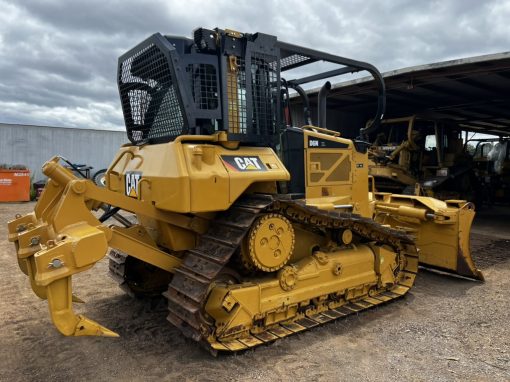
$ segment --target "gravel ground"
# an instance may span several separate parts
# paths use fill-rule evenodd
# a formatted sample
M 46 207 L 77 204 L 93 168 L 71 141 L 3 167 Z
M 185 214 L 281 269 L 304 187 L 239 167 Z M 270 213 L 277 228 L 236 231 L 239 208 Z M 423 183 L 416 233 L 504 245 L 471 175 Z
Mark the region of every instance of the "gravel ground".
M 87 302 L 76 309 L 120 334 L 121 338 L 67 338 L 60 335 L 51 325 L 46 303 L 32 294 L 27 278 L 18 270 L 13 247 L 6 239 L 6 221 L 18 213 L 24 213 L 33 209 L 33 204 L 0 204 L 0 377 L 1 381 L 101 381 L 120 380 L 127 381 L 196 380 L 207 381 L 230 380 L 263 380 L 378 381 L 385 380 L 438 381 L 510 381 L 510 304 L 508 294 L 510 287 L 510 231 L 498 224 L 498 230 L 486 227 L 494 220 L 486 219 L 472 233 L 472 250 L 476 262 L 485 274 L 486 282 L 481 283 L 449 277 L 426 271 L 420 272 L 414 288 L 405 298 L 354 316 L 236 355 L 213 357 L 190 341 L 186 340 L 165 320 L 166 308 L 161 300 L 134 300 L 125 295 L 107 275 L 107 264 L 104 259 L 91 271 L 75 276 L 74 292 Z

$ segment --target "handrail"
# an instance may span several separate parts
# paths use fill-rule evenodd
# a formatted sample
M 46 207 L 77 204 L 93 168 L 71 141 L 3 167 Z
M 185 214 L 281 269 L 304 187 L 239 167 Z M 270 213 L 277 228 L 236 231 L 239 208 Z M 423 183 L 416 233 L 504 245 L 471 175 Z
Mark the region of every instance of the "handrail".
M 335 136 L 336 137 L 340 137 L 340 132 L 331 130 L 324 128 L 311 125 L 306 125 L 301 128 L 304 130 L 308 130 L 323 133 L 329 135 Z

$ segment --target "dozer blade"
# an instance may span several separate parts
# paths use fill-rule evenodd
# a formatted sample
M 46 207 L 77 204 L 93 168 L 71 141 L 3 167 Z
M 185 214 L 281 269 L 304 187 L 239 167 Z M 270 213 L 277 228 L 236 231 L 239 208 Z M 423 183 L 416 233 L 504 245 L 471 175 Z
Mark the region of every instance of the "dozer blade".
M 452 272 L 462 276 L 479 280 L 484 282 L 484 277 L 482 273 L 476 266 L 470 252 L 470 237 L 471 227 L 475 214 L 472 204 L 468 203 L 458 209 L 458 219 L 454 226 L 453 232 L 449 233 L 439 225 L 435 225 L 431 232 L 424 228 L 418 234 L 417 246 L 421 248 L 420 261 L 422 265 Z
M 419 249 L 419 263 L 427 268 L 431 268 L 465 277 L 483 281 L 484 279 L 482 272 L 477 268 L 472 258 L 470 250 L 470 232 L 475 213 L 473 204 L 458 200 L 443 201 L 428 197 L 406 195 L 382 194 L 375 194 L 376 199 L 375 208 L 375 219 L 384 224 L 388 224 L 393 227 L 406 229 L 416 237 L 416 244 Z

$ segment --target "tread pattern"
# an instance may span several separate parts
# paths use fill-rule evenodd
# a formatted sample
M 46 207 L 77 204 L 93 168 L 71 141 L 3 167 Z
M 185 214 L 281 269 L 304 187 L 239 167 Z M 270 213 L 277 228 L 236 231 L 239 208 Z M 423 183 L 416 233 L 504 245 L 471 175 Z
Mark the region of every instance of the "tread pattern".
M 354 214 L 323 210 L 307 206 L 302 200 L 293 200 L 284 196 L 259 195 L 241 197 L 229 210 L 219 213 L 211 223 L 208 231 L 200 237 L 198 246 L 184 254 L 182 265 L 177 268 L 165 296 L 168 300 L 168 320 L 186 336 L 204 344 L 214 353 L 218 351 L 238 351 L 269 342 L 360 311 L 403 296 L 412 287 L 418 268 L 418 255 L 413 239 L 404 232 L 382 225 L 371 219 Z M 226 342 L 211 341 L 210 336 L 213 329 L 202 314 L 212 283 L 236 251 L 256 218 L 263 212 L 277 212 L 294 222 L 316 227 L 339 229 L 348 229 L 369 241 L 389 245 L 406 258 L 404 269 L 399 269 L 398 283 L 389 290 L 381 290 L 379 294 L 351 301 L 341 307 L 314 315 L 301 318 L 294 321 L 274 325 L 263 332 Z

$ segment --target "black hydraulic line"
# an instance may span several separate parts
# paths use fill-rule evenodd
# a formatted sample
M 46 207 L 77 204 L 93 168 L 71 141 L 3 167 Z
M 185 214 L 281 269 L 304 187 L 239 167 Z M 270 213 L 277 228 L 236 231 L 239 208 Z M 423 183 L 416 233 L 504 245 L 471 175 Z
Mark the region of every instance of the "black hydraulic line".
M 98 220 L 102 223 L 109 219 L 110 218 L 117 213 L 120 209 L 119 207 L 110 208 L 112 207 L 108 208 L 104 208 L 105 212 L 103 214 Z
M 290 111 L 290 101 L 288 87 L 285 87 L 285 88 L 281 90 L 281 97 L 283 101 L 283 117 L 287 126 L 292 126 L 292 117 Z
M 310 76 L 304 77 L 297 79 L 291 80 L 288 82 L 298 85 L 312 82 L 341 75 L 345 74 L 358 72 L 364 70 L 360 68 L 356 68 L 348 66 L 349 67 L 345 67 L 325 72 L 317 74 Z
M 111 217 L 116 220 L 120 223 L 124 225 L 124 226 L 128 228 L 132 226 L 133 224 L 127 219 L 118 213 L 115 214 Z
M 281 93 L 283 116 L 285 119 L 286 125 L 291 126 L 292 126 L 292 120 L 290 112 L 290 104 L 289 87 L 287 81 L 283 78 L 281 78 L 281 82 L 282 86 Z
M 310 125 L 312 125 L 309 100 L 308 96 L 302 87 L 297 84 L 293 82 L 289 81 L 288 83 L 287 81 L 288 86 L 297 92 L 301 98 L 303 102 L 303 109 L 305 124 Z
M 128 228 L 132 226 L 132 223 L 127 219 L 117 212 L 121 209 L 118 207 L 112 208 L 112 206 L 106 204 L 102 204 L 100 208 L 105 212 L 103 214 L 98 220 L 102 223 L 109 219 L 110 218 L 112 218 L 116 220 L 123 225 Z
M 58 158 L 65 162 L 74 170 L 81 176 L 83 177 L 81 178 L 87 179 L 86 175 L 76 166 L 71 162 L 64 157 L 62 156 L 58 156 Z
M 376 67 L 368 63 L 330 54 L 280 41 L 277 42 L 279 48 L 291 54 L 307 57 L 313 61 L 317 61 L 321 60 L 345 66 L 351 68 L 368 71 L 375 80 L 375 84 L 379 92 L 377 100 L 377 109 L 372 124 L 364 128 L 360 129 L 360 135 L 364 137 L 378 128 L 380 121 L 384 115 L 386 104 L 386 92 L 384 80 L 381 74 Z M 320 75 L 310 77 L 313 79 Z M 339 72 L 344 69 L 339 69 Z
M 378 130 L 380 126 L 380 119 L 375 119 L 369 122 L 366 127 L 362 128 L 360 128 L 360 132 L 359 139 L 364 140 L 369 140 L 368 135 Z
M 321 88 L 318 95 L 318 126 L 322 128 L 327 128 L 326 124 L 327 112 L 327 97 L 331 89 L 331 84 L 328 80 Z

